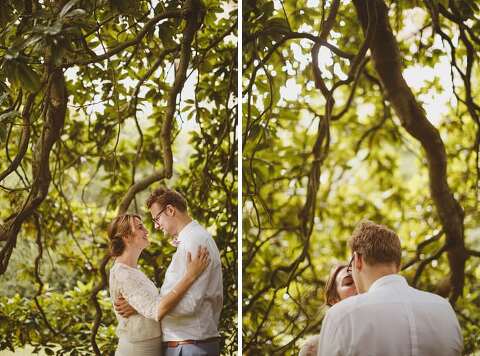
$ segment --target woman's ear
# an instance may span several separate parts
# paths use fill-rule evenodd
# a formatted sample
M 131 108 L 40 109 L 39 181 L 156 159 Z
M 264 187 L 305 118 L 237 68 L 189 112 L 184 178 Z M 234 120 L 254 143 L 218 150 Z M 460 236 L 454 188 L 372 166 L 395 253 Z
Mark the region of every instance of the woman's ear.
M 123 236 L 122 235 L 122 240 L 123 240 L 125 244 L 129 244 L 131 242 L 132 238 L 132 236 L 128 234 Z

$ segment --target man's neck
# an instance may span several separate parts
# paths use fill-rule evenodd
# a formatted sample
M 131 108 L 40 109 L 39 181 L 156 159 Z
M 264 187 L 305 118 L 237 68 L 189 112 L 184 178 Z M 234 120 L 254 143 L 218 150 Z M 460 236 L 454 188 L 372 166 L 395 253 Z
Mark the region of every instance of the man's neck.
M 177 238 L 180 233 L 188 224 L 192 222 L 192 220 L 189 215 L 187 215 L 186 214 L 178 217 L 178 228 L 176 236 Z
M 396 267 L 387 265 L 383 266 L 384 265 L 380 266 L 370 267 L 370 269 L 366 275 L 365 276 L 365 290 L 368 292 L 372 284 L 376 281 L 381 278 L 389 275 L 393 275 L 398 273 L 398 269 Z

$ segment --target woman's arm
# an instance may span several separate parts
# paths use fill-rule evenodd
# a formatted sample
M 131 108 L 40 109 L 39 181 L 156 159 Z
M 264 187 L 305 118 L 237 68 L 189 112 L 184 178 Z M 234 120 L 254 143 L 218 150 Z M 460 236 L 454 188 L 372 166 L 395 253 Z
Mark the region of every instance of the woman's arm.
M 170 310 L 174 308 L 192 285 L 206 268 L 210 261 L 209 254 L 207 248 L 199 246 L 196 258 L 193 261 L 189 251 L 187 255 L 187 269 L 184 276 L 167 295 L 161 298 L 158 307 L 158 320 L 160 321 Z
M 187 269 L 184 276 L 166 296 L 160 298 L 157 290 L 153 291 L 147 288 L 137 277 L 124 272 L 119 278 L 122 285 L 121 294 L 115 301 L 114 306 L 116 311 L 123 317 L 127 318 L 134 314 L 139 313 L 147 318 L 160 321 L 180 300 L 205 269 L 208 265 L 210 261 L 208 251 L 206 248 L 199 247 L 196 258 L 192 260 L 190 252 L 187 255 Z

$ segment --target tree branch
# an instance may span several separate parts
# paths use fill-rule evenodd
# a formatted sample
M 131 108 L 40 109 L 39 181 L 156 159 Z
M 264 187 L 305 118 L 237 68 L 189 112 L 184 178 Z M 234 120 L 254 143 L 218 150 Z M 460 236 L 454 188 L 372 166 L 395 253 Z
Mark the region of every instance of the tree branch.
M 51 179 L 51 174 L 49 166 L 50 153 L 53 146 L 60 138 L 60 135 L 64 125 L 67 106 L 67 94 L 64 76 L 62 70 L 57 68 L 50 71 L 47 90 L 45 123 L 40 137 L 35 147 L 34 155 L 32 165 L 32 174 L 34 178 L 30 192 L 21 209 L 8 220 L 0 233 L 0 241 L 6 241 L 6 243 L 0 252 L 0 275 L 6 271 L 11 254 L 16 244 L 17 236 L 24 221 L 29 218 L 43 201 L 47 195 Z
M 416 253 L 415 257 L 403 265 L 401 269 L 404 270 L 408 269 L 409 267 L 418 262 L 421 260 L 420 256 L 424 248 L 430 244 L 434 242 L 439 240 L 444 233 L 444 232 L 445 231 L 441 230 L 440 231 L 431 237 L 423 241 L 417 246 Z
M 23 110 L 22 115 L 23 126 L 19 144 L 19 148 L 17 154 L 5 171 L 0 173 L 0 182 L 4 179 L 10 174 L 15 171 L 21 162 L 27 151 L 28 145 L 30 138 L 30 114 L 34 100 L 36 94 L 30 93 L 28 97 Z
M 367 3 L 371 6 L 375 6 L 378 17 L 377 29 L 370 45 L 375 68 L 379 75 L 387 94 L 387 96 L 406 131 L 420 142 L 425 151 L 427 159 L 431 195 L 446 235 L 446 248 L 448 254 L 451 273 L 452 291 L 450 300 L 453 305 L 462 293 L 464 282 L 464 271 L 466 255 L 464 243 L 463 210 L 454 197 L 447 181 L 447 161 L 445 147 L 438 131 L 427 119 L 425 112 L 418 102 L 402 76 L 402 66 L 397 43 L 390 26 L 387 7 L 382 0 L 354 0 L 353 2 L 364 31 L 368 27 Z
M 64 65 L 64 69 L 75 65 L 87 65 L 93 63 L 99 62 L 103 60 L 107 59 L 129 47 L 134 46 L 141 42 L 145 36 L 156 24 L 162 20 L 169 18 L 178 18 L 190 15 L 190 8 L 186 7 L 180 10 L 171 10 L 164 13 L 158 15 L 149 20 L 139 32 L 136 37 L 128 41 L 126 41 L 115 47 L 109 51 L 99 56 L 93 58 L 69 62 Z
M 164 170 L 156 172 L 149 176 L 137 182 L 130 187 L 120 203 L 118 210 L 118 215 L 125 213 L 128 209 L 129 206 L 137 193 L 144 190 L 150 186 L 153 182 L 159 181 L 163 179 L 169 178 Z
M 467 249 L 466 251 L 467 255 L 475 257 L 480 257 L 480 251 L 473 250 L 471 249 Z
M 161 140 L 163 152 L 164 170 L 166 178 L 170 178 L 172 174 L 172 169 L 173 159 L 171 145 L 171 133 L 173 125 L 173 121 L 176 110 L 176 102 L 178 94 L 180 93 L 186 80 L 186 75 L 190 60 L 192 43 L 196 31 L 201 27 L 204 11 L 199 0 L 189 0 L 185 2 L 185 6 L 191 9 L 190 16 L 187 17 L 187 24 L 183 32 L 183 37 L 180 50 L 180 55 L 178 67 L 175 76 L 174 84 L 170 90 L 167 100 L 167 109 L 166 116 L 163 122 L 161 132 Z

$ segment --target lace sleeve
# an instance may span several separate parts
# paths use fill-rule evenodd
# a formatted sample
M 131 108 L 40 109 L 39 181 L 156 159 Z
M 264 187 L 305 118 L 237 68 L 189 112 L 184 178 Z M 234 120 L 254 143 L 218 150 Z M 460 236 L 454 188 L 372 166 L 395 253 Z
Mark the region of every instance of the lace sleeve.
M 151 281 L 140 271 L 128 270 L 124 268 L 120 268 L 116 272 L 115 276 L 118 282 L 119 290 L 122 295 L 137 312 L 147 318 L 158 321 L 158 308 L 160 299 L 160 295 L 158 290 L 152 281 Z

